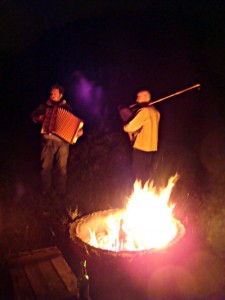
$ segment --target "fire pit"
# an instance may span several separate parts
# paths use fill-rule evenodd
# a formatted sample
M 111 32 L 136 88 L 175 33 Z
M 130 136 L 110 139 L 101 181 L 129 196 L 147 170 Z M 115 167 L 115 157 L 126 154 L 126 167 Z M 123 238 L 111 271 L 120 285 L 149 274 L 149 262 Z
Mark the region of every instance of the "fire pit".
M 158 192 L 152 183 L 148 183 L 142 188 L 140 183 L 136 182 L 134 186 L 134 192 L 128 200 L 126 208 L 105 210 L 96 212 L 82 217 L 70 225 L 70 236 L 73 242 L 81 244 L 89 255 L 125 257 L 133 257 L 146 254 L 163 252 L 166 249 L 167 250 L 181 239 L 185 232 L 185 228 L 181 222 L 173 217 L 172 213 L 174 206 L 173 204 L 168 204 L 171 192 L 178 176 L 176 175 L 168 181 L 167 186 Z

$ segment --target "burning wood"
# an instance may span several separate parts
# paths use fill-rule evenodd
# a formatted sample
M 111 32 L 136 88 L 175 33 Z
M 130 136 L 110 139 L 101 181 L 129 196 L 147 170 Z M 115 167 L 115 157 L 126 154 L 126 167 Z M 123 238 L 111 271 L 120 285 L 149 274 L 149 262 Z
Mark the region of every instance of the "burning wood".
M 179 221 L 174 218 L 173 213 L 174 204 L 169 204 L 169 199 L 173 188 L 178 177 L 179 176 L 175 175 L 169 179 L 167 186 L 157 191 L 152 182 L 147 182 L 142 189 L 140 182 L 135 182 L 133 194 L 128 199 L 126 207 L 122 209 L 109 210 L 97 212 L 83 217 L 72 224 L 70 230 L 72 240 L 74 235 L 74 229 L 76 238 L 80 239 L 83 243 L 91 247 L 109 251 L 120 252 L 128 251 L 129 252 L 138 251 L 143 251 L 155 249 L 161 249 L 168 246 L 183 235 L 185 231 L 183 226 Z

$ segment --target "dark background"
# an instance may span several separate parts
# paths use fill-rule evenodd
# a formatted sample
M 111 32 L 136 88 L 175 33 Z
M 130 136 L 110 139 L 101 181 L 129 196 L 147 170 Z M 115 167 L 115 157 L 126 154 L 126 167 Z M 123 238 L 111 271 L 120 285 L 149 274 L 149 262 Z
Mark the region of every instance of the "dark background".
M 87 1 L 41 1 L 35 2 L 29 1 L 1 1 L 1 53 L 1 82 L 3 87 L 1 95 L 2 101 L 3 125 L 23 126 L 24 120 L 29 118 L 29 113 L 40 101 L 44 101 L 48 96 L 49 86 L 56 82 L 62 83 L 65 87 L 66 92 L 65 97 L 78 107 L 81 115 L 92 117 L 93 108 L 98 104 L 102 110 L 106 105 L 112 109 L 110 116 L 118 103 L 133 103 L 136 90 L 142 87 L 150 88 L 154 100 L 186 88 L 199 82 L 202 86 L 201 93 L 193 92 L 181 96 L 175 100 L 169 100 L 159 106 L 169 125 L 176 122 L 176 129 L 184 126 L 195 130 L 195 134 L 204 129 L 204 125 L 215 125 L 223 118 L 224 74 L 224 8 L 223 1 L 208 2 L 201 1 L 197 2 L 191 1 L 179 3 L 165 1 L 157 4 L 151 1 L 124 1 L 120 4 L 100 1 L 95 2 Z M 102 92 L 101 103 L 94 103 L 94 99 L 90 99 L 89 104 L 81 103 L 82 99 L 78 99 L 74 86 L 78 78 L 78 74 L 86 78 L 90 84 L 92 88 L 100 87 Z M 200 119 L 196 127 L 195 119 Z
M 32 173 L 33 164 L 38 161 L 39 149 L 39 128 L 31 122 L 30 113 L 40 102 L 44 102 L 48 98 L 50 86 L 57 82 L 65 86 L 65 97 L 73 106 L 77 115 L 85 120 L 85 133 L 83 140 L 93 128 L 100 132 L 118 130 L 122 134 L 122 125 L 117 109 L 118 104 L 134 104 L 136 91 L 141 88 L 150 89 L 153 101 L 200 83 L 201 91 L 195 89 L 157 104 L 161 117 L 159 137 L 159 152 L 173 152 L 175 157 L 182 152 L 197 157 L 204 163 L 209 157 L 211 161 L 206 163 L 206 168 L 221 168 L 220 159 L 224 157 L 223 150 L 224 144 L 224 93 L 224 3 L 219 1 L 214 2 L 208 1 L 183 1 L 179 3 L 164 1 L 157 2 L 147 1 L 126 1 L 120 2 L 90 1 L 39 1 L 1 1 L 0 32 L 1 36 L 0 57 L 1 101 L 1 135 L 3 155 L 3 166 L 10 173 L 16 174 L 21 168 Z

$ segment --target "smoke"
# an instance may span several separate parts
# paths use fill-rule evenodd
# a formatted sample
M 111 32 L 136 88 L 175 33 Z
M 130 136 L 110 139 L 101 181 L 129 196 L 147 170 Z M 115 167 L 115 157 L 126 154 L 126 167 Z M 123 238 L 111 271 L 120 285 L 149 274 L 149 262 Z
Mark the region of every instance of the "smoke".
M 90 80 L 81 73 L 77 71 L 73 73 L 73 75 L 75 79 L 75 84 L 73 90 L 74 104 L 79 106 L 83 108 L 90 117 L 95 118 L 100 118 L 102 114 L 103 109 L 103 102 L 104 94 L 102 86 L 98 85 L 95 81 Z

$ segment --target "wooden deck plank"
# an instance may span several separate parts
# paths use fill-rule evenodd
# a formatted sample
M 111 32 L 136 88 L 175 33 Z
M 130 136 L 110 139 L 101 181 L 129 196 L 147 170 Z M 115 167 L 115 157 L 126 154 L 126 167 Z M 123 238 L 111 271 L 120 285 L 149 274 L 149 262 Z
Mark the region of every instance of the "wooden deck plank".
M 30 283 L 29 279 L 27 277 L 23 268 L 21 267 L 11 268 L 10 273 L 13 281 L 14 295 L 16 296 L 16 300 L 25 300 L 23 299 L 36 300 L 35 295 Z
M 36 298 L 41 300 L 43 299 L 47 299 L 47 297 L 51 296 L 49 295 L 49 291 L 45 280 L 37 265 L 35 264 L 24 265 L 25 274 L 26 273 L 28 277 L 35 294 Z
M 74 295 L 78 295 L 77 279 L 76 277 L 69 266 L 65 260 L 60 258 L 61 257 L 56 257 L 51 260 L 56 270 L 60 275 L 60 276 L 67 288 L 70 293 Z
M 24 252 L 17 254 L 11 255 L 6 257 L 7 260 L 11 266 L 15 264 L 16 265 L 18 265 L 32 263 L 53 258 L 53 257 L 57 257 L 61 255 L 61 253 L 57 247 L 50 247 L 52 248 L 47 248 L 43 249 L 35 250 L 28 252 Z
M 39 249 L 27 252 L 11 255 L 7 257 L 8 264 L 13 281 L 16 300 L 44 300 L 48 299 L 61 300 L 78 299 L 78 293 L 77 280 L 75 275 L 57 247 L 48 247 L 50 248 Z
M 64 284 L 60 276 L 55 270 L 54 266 L 52 265 L 51 261 L 44 261 L 46 262 L 41 262 L 38 264 L 44 279 L 45 279 L 47 287 L 48 287 L 49 293 L 52 297 L 56 298 L 60 298 L 64 296 L 65 295 L 69 295 L 69 293 Z M 60 257 L 61 259 L 63 258 L 61 257 Z

